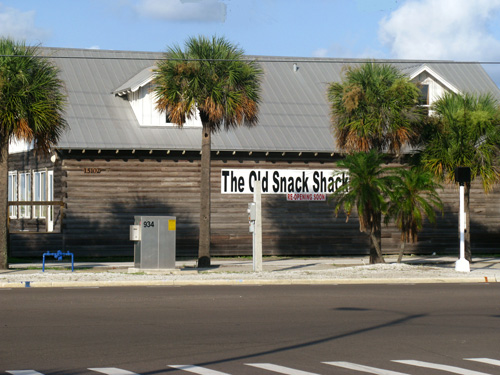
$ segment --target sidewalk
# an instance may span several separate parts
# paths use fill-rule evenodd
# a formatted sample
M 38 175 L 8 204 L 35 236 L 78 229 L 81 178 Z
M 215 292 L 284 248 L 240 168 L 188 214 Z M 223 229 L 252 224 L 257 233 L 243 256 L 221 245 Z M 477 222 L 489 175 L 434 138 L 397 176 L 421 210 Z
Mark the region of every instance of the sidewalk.
M 400 265 L 396 263 L 396 258 L 386 257 L 386 264 L 368 265 L 368 257 L 277 258 L 263 258 L 263 272 L 254 272 L 252 259 L 248 258 L 212 258 L 212 267 L 203 269 L 196 268 L 196 260 L 177 261 L 175 270 L 136 270 L 132 262 L 75 262 L 75 272 L 71 272 L 71 263 L 65 260 L 61 262 L 47 261 L 43 273 L 41 263 L 12 264 L 9 270 L 0 271 L 0 288 L 37 287 L 77 287 L 167 285 L 258 285 L 331 284 L 444 283 L 471 283 L 500 282 L 500 258 L 486 257 L 474 258 L 470 265 L 471 273 L 455 272 L 455 258 L 435 256 L 407 256 Z

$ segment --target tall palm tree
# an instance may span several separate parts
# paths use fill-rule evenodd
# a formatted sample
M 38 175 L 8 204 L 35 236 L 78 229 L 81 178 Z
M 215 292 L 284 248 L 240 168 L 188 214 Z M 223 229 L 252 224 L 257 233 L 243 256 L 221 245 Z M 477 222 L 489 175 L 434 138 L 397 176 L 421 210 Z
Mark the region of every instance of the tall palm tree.
M 402 145 L 414 143 L 418 135 L 417 127 L 421 122 L 423 112 L 419 105 L 420 89 L 392 65 L 368 62 L 356 67 L 348 67 L 342 82 L 331 83 L 328 89 L 328 96 L 331 106 L 332 121 L 338 147 L 347 152 L 368 151 L 373 149 L 383 152 L 399 153 Z
M 223 129 L 229 129 L 242 124 L 249 126 L 256 125 L 258 118 L 258 105 L 260 101 L 260 84 L 262 71 L 258 64 L 244 58 L 243 51 L 223 38 L 212 37 L 211 39 L 200 36 L 186 40 L 184 52 L 179 46 L 170 47 L 165 54 L 165 60 L 160 61 L 155 72 L 154 84 L 158 110 L 167 112 L 172 122 L 182 127 L 187 118 L 195 116 L 198 110 L 202 125 L 201 186 L 200 198 L 201 202 L 198 267 L 210 266 L 210 184 L 211 134 Z
M 447 93 L 434 103 L 433 108 L 436 122 L 435 130 L 425 144 L 419 156 L 421 165 L 438 177 L 449 183 L 455 182 L 455 167 L 471 167 L 471 181 L 480 176 L 485 193 L 489 192 L 493 186 L 500 178 L 500 172 L 495 163 L 499 154 L 500 136 L 499 128 L 500 122 L 500 112 L 498 103 L 490 94 L 480 95 L 467 93 L 461 94 Z M 465 194 L 466 228 L 468 228 L 465 234 L 465 258 L 471 262 L 472 256 L 470 240 L 470 183 L 466 183 L 464 188 Z
M 436 190 L 443 187 L 434 181 L 434 177 L 429 171 L 422 171 L 415 167 L 410 169 L 400 168 L 394 169 L 393 173 L 395 177 L 391 185 L 391 190 L 389 196 L 387 214 L 384 219 L 386 225 L 392 218 L 401 232 L 401 244 L 397 262 L 400 263 L 404 253 L 405 243 L 413 243 L 417 241 L 418 233 L 422 228 L 425 217 L 433 224 L 436 220 L 436 209 L 442 210 L 443 207 L 442 202 Z
M 48 59 L 41 57 L 39 48 L 27 46 L 23 43 L 6 38 L 0 38 L 0 187 L 0 200 L 1 204 L 0 215 L 0 269 L 8 269 L 7 250 L 8 240 L 7 203 L 8 165 L 9 143 L 13 138 L 34 143 L 37 148 L 46 152 L 57 140 L 66 125 L 63 114 L 66 99 L 63 88 L 63 82 L 58 78 L 59 70 Z
M 386 199 L 389 193 L 393 178 L 388 172 L 388 168 L 382 167 L 383 159 L 382 155 L 374 150 L 368 152 L 361 152 L 350 154 L 337 163 L 338 166 L 349 170 L 349 178 L 348 183 L 343 185 L 330 196 L 330 200 L 334 201 L 335 205 L 335 213 L 338 214 L 341 209 L 346 213 L 348 221 L 354 207 L 357 209 L 359 218 L 360 232 L 368 232 L 370 239 L 370 263 L 384 263 L 381 247 L 381 232 L 382 216 L 387 210 L 387 204 Z

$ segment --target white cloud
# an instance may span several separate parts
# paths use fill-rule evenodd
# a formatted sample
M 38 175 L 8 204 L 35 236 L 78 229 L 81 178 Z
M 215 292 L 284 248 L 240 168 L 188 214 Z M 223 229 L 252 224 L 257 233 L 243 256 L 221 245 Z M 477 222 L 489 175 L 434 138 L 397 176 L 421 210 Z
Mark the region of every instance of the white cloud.
M 0 36 L 6 37 L 10 37 L 17 40 L 37 41 L 39 42 L 49 36 L 49 31 L 35 27 L 35 11 L 22 12 L 14 8 L 3 6 L 0 2 Z
M 407 59 L 448 59 L 474 61 L 483 61 L 500 58 L 500 41 L 495 38 L 488 29 L 488 25 L 500 11 L 500 0 L 409 0 L 380 22 L 379 36 L 381 41 L 390 48 L 393 57 Z
M 328 56 L 329 52 L 328 49 L 324 48 L 320 48 L 314 51 L 313 50 L 312 56 L 315 57 L 323 58 Z
M 139 13 L 145 16 L 166 20 L 177 21 L 196 21 L 219 22 L 224 22 L 226 17 L 226 4 L 218 0 L 141 0 L 136 8 Z

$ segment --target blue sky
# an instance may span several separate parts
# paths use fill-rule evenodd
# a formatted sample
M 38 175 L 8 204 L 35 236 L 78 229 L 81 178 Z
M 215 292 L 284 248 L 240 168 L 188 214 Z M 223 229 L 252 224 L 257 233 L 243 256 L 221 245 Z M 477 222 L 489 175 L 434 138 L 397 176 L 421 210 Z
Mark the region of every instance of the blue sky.
M 424 59 L 443 59 L 490 62 L 500 61 L 500 0 L 263 0 L 0 0 L 0 35 L 23 39 L 32 44 L 55 47 L 112 49 L 116 50 L 163 51 L 172 44 L 183 44 L 187 37 L 201 34 L 224 36 L 241 47 L 247 54 L 261 55 L 311 57 L 350 57 Z M 500 85 L 500 65 L 488 64 L 485 68 Z

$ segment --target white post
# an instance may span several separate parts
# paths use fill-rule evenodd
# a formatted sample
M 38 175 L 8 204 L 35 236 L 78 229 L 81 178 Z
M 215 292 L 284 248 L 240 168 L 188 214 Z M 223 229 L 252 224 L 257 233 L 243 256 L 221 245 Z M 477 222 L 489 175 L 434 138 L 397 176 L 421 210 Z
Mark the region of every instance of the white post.
M 460 196 L 459 219 L 460 241 L 460 257 L 456 264 L 456 271 L 461 272 L 470 272 L 470 266 L 468 260 L 465 259 L 465 210 L 464 187 L 461 183 L 459 189 Z
M 263 268 L 262 263 L 262 231 L 261 208 L 261 181 L 256 181 L 254 196 L 254 201 L 256 205 L 255 230 L 253 236 L 254 243 L 253 250 L 253 268 L 254 272 L 262 272 Z

